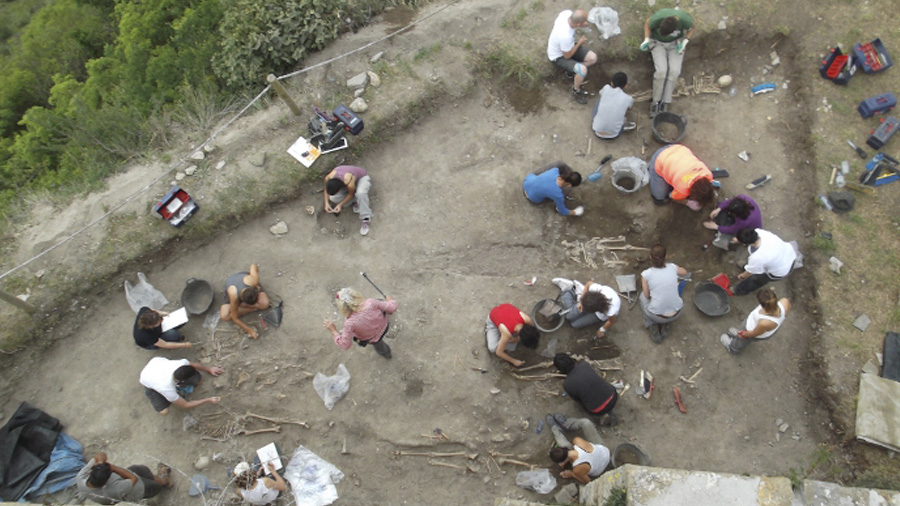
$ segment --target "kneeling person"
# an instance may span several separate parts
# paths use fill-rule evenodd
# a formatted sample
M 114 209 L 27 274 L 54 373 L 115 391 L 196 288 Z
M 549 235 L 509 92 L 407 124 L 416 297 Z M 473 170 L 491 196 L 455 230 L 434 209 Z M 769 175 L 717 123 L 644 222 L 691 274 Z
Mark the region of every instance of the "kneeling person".
M 173 404 L 183 409 L 190 409 L 208 403 L 218 404 L 220 397 L 211 397 L 190 401 L 185 400 L 182 396 L 192 393 L 194 388 L 202 382 L 201 370 L 213 376 L 218 376 L 225 371 L 219 366 L 206 367 L 198 363 L 189 362 L 187 359 L 171 360 L 161 357 L 155 357 L 149 361 L 140 374 L 140 384 L 145 387 L 145 393 L 155 410 L 161 415 L 168 415 L 169 407 Z
M 373 215 L 369 203 L 369 193 L 371 186 L 371 180 L 366 170 L 360 167 L 345 165 L 335 167 L 325 178 L 324 208 L 327 213 L 339 214 L 345 205 L 352 202 L 352 211 L 358 213 L 362 222 L 360 230 L 361 235 L 368 235 L 370 228 L 370 223 Z
M 578 402 L 585 411 L 595 416 L 607 416 L 601 421 L 601 425 L 611 426 L 616 424 L 616 419 L 612 412 L 618 400 L 618 394 L 615 388 L 598 374 L 594 370 L 587 362 L 574 360 L 571 356 L 565 353 L 558 353 L 554 358 L 553 362 L 558 371 L 566 375 L 563 385 L 564 390 L 569 397 Z
M 121 501 L 137 503 L 144 499 L 155 497 L 165 487 L 171 487 L 170 468 L 162 463 L 158 467 L 156 476 L 148 467 L 141 465 L 130 466 L 126 469 L 108 463 L 106 454 L 101 452 L 95 455 L 78 473 L 75 480 L 79 492 L 88 499 L 100 504 L 107 505 L 116 504 Z
M 525 362 L 509 356 L 506 351 L 514 351 L 518 342 L 531 349 L 537 348 L 540 334 L 529 315 L 521 311 L 511 304 L 505 303 L 492 309 L 485 323 L 485 332 L 488 350 L 518 368 Z

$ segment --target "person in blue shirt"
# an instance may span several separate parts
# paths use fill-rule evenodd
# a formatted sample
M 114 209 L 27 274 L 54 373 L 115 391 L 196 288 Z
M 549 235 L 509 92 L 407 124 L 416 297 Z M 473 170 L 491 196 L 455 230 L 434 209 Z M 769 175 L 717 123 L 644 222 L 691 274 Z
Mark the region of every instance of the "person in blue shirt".
M 537 204 L 549 199 L 555 203 L 558 213 L 564 216 L 581 216 L 584 210 L 582 205 L 570 210 L 565 205 L 565 194 L 569 188 L 580 186 L 582 178 L 581 174 L 571 169 L 568 165 L 561 161 L 557 161 L 539 172 L 528 174 L 523 183 L 523 193 L 530 202 Z

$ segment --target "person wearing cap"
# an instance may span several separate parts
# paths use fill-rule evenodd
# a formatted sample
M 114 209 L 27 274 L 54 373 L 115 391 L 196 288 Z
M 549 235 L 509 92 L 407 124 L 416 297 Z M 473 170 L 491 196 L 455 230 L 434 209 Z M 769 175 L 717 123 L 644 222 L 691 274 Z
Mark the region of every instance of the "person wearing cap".
M 247 503 L 256 506 L 263 506 L 276 500 L 280 492 L 286 491 L 286 483 L 276 470 L 273 463 L 269 462 L 265 465 L 272 477 L 266 476 L 262 466 L 255 473 L 248 462 L 240 462 L 233 470 L 236 494 Z
M 170 406 L 174 405 L 184 409 L 189 409 L 208 403 L 216 404 L 220 402 L 220 397 L 211 397 L 190 401 L 185 400 L 183 396 L 191 393 L 203 381 L 201 371 L 217 377 L 225 371 L 219 366 L 207 367 L 197 363 L 191 362 L 186 359 L 172 360 L 161 357 L 153 357 L 140 373 L 140 384 L 145 387 L 145 393 L 155 410 L 161 415 L 168 414 Z
M 377 353 L 387 359 L 392 358 L 391 349 L 383 339 L 389 329 L 389 315 L 393 314 L 398 308 L 398 304 L 390 296 L 386 296 L 386 300 L 364 299 L 359 292 L 351 288 L 343 288 L 335 295 L 335 304 L 341 314 L 346 318 L 342 330 L 338 331 L 334 323 L 327 319 L 323 320 L 323 326 L 331 332 L 336 345 L 345 350 L 350 348 L 352 342 L 356 342 L 359 346 L 364 347 L 371 344 Z
M 236 325 L 249 334 L 252 339 L 257 339 L 258 333 L 240 319 L 251 312 L 267 309 L 270 303 L 268 296 L 261 290 L 258 266 L 253 263 L 248 271 L 240 272 L 227 277 L 225 284 L 225 298 L 227 302 L 220 307 L 220 317 L 222 321 L 233 321 Z
M 130 503 L 137 503 L 144 499 L 155 497 L 164 488 L 171 488 L 170 467 L 162 463 L 158 464 L 157 475 L 154 475 L 148 467 L 143 465 L 134 465 L 127 468 L 122 468 L 108 462 L 106 454 L 100 451 L 78 473 L 75 479 L 77 488 L 81 495 L 99 504 L 108 505 L 116 504 L 121 501 L 126 501 Z
M 696 157 L 690 149 L 683 145 L 677 144 L 671 144 L 658 149 L 651 158 L 649 164 L 650 179 L 649 183 L 651 195 L 655 204 L 664 205 L 670 200 L 686 205 L 694 211 L 698 211 L 707 205 L 714 203 L 715 199 L 715 189 L 712 183 L 713 176 L 707 165 Z

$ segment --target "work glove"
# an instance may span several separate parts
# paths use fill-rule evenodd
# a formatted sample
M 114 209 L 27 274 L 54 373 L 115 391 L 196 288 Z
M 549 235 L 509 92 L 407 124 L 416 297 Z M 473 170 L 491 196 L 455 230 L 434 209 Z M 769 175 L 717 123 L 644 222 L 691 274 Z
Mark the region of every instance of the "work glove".
M 676 46 L 677 53 L 679 54 L 683 54 L 685 49 L 689 42 L 689 39 L 685 38 L 682 38 L 678 43 Z
M 651 39 L 648 37 L 643 40 L 639 47 L 640 50 L 645 52 L 649 50 L 650 49 L 650 45 Z
M 576 216 L 582 216 L 584 212 L 584 210 L 583 206 L 579 206 L 572 210 L 572 214 L 573 214 Z

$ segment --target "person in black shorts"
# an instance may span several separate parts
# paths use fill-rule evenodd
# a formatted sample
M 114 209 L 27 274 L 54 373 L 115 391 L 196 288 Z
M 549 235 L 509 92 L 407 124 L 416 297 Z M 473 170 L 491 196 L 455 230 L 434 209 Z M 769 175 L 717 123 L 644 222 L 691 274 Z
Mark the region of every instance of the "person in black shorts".
M 600 424 L 606 426 L 613 426 L 618 422 L 612 411 L 619 397 L 615 387 L 598 375 L 587 362 L 574 360 L 571 356 L 565 353 L 559 353 L 553 358 L 554 366 L 562 373 L 567 375 L 563 385 L 565 391 L 568 396 L 579 403 L 585 411 L 595 416 L 602 416 Z
M 581 89 L 581 85 L 587 75 L 589 67 L 597 62 L 597 54 L 583 46 L 587 41 L 586 37 L 582 35 L 576 42 L 575 37 L 575 29 L 589 26 L 586 11 L 580 9 L 576 10 L 564 10 L 557 17 L 548 40 L 547 54 L 549 60 L 573 76 L 572 95 L 579 104 L 586 104 L 589 93 Z

